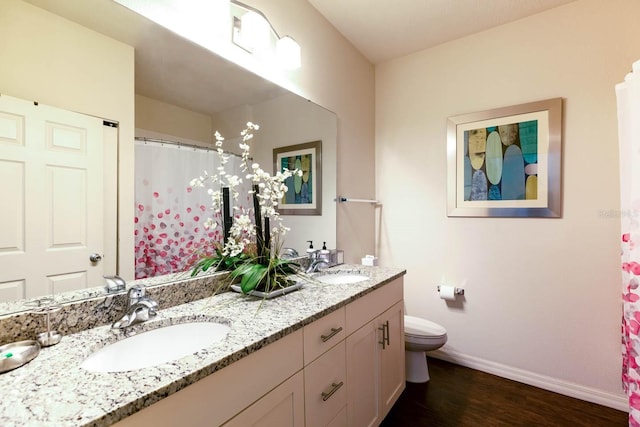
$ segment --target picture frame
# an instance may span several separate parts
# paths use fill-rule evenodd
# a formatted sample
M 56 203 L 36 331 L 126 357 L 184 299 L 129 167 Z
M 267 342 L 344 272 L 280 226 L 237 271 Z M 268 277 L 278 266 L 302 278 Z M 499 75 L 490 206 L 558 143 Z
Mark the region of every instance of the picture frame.
M 561 218 L 562 98 L 555 98 L 546 100 L 449 117 L 447 121 L 448 206 L 447 211 L 449 217 L 538 217 Z
M 273 166 L 274 174 L 286 168 L 290 170 L 299 169 L 303 171 L 303 176 L 293 176 L 287 179 L 285 183 L 289 189 L 277 208 L 280 215 L 322 215 L 322 140 L 288 146 L 273 148 Z

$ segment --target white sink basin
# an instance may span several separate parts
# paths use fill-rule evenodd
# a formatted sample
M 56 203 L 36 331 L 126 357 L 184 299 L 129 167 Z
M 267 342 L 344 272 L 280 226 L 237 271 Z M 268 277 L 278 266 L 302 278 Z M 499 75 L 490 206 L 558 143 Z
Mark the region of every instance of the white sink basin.
M 331 284 L 349 284 L 356 283 L 370 279 L 370 277 L 364 275 L 353 273 L 344 273 L 326 274 L 315 278 L 322 283 Z
M 118 341 L 108 345 L 96 351 L 86 358 L 80 367 L 93 372 L 119 372 L 135 370 L 154 366 L 169 362 L 194 353 L 220 341 L 228 334 L 230 327 L 224 324 L 212 322 L 191 322 L 162 327 L 141 333 Z

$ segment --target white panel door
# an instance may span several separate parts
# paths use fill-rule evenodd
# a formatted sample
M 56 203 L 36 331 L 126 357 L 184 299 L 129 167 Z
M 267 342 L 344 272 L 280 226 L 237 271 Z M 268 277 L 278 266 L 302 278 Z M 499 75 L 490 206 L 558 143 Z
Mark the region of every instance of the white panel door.
M 102 281 L 103 263 L 89 261 L 92 253 L 103 254 L 103 123 L 101 119 L 1 95 L 0 103 L 0 198 L 2 205 L 0 212 L 0 301 L 29 298 L 98 285 Z

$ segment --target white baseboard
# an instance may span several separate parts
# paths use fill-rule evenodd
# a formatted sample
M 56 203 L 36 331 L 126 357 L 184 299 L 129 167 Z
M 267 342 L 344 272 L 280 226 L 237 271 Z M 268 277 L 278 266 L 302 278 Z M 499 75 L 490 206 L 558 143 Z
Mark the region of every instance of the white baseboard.
M 451 362 L 460 365 L 547 390 L 575 398 L 623 411 L 628 413 L 628 400 L 622 391 L 618 394 L 607 392 L 535 373 L 456 352 L 452 350 L 439 349 L 428 353 L 429 356 Z

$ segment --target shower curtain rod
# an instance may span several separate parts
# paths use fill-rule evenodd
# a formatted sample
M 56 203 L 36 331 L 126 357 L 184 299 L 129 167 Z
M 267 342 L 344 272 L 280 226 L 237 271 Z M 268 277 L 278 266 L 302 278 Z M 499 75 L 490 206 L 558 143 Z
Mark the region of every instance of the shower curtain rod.
M 198 149 L 206 151 L 217 151 L 216 147 L 210 147 L 197 145 L 162 139 L 155 138 L 141 137 L 135 137 L 134 139 L 137 141 L 149 142 L 162 144 L 175 145 L 182 147 L 189 148 Z M 224 154 L 232 155 L 238 157 L 242 157 L 239 154 L 223 150 Z

